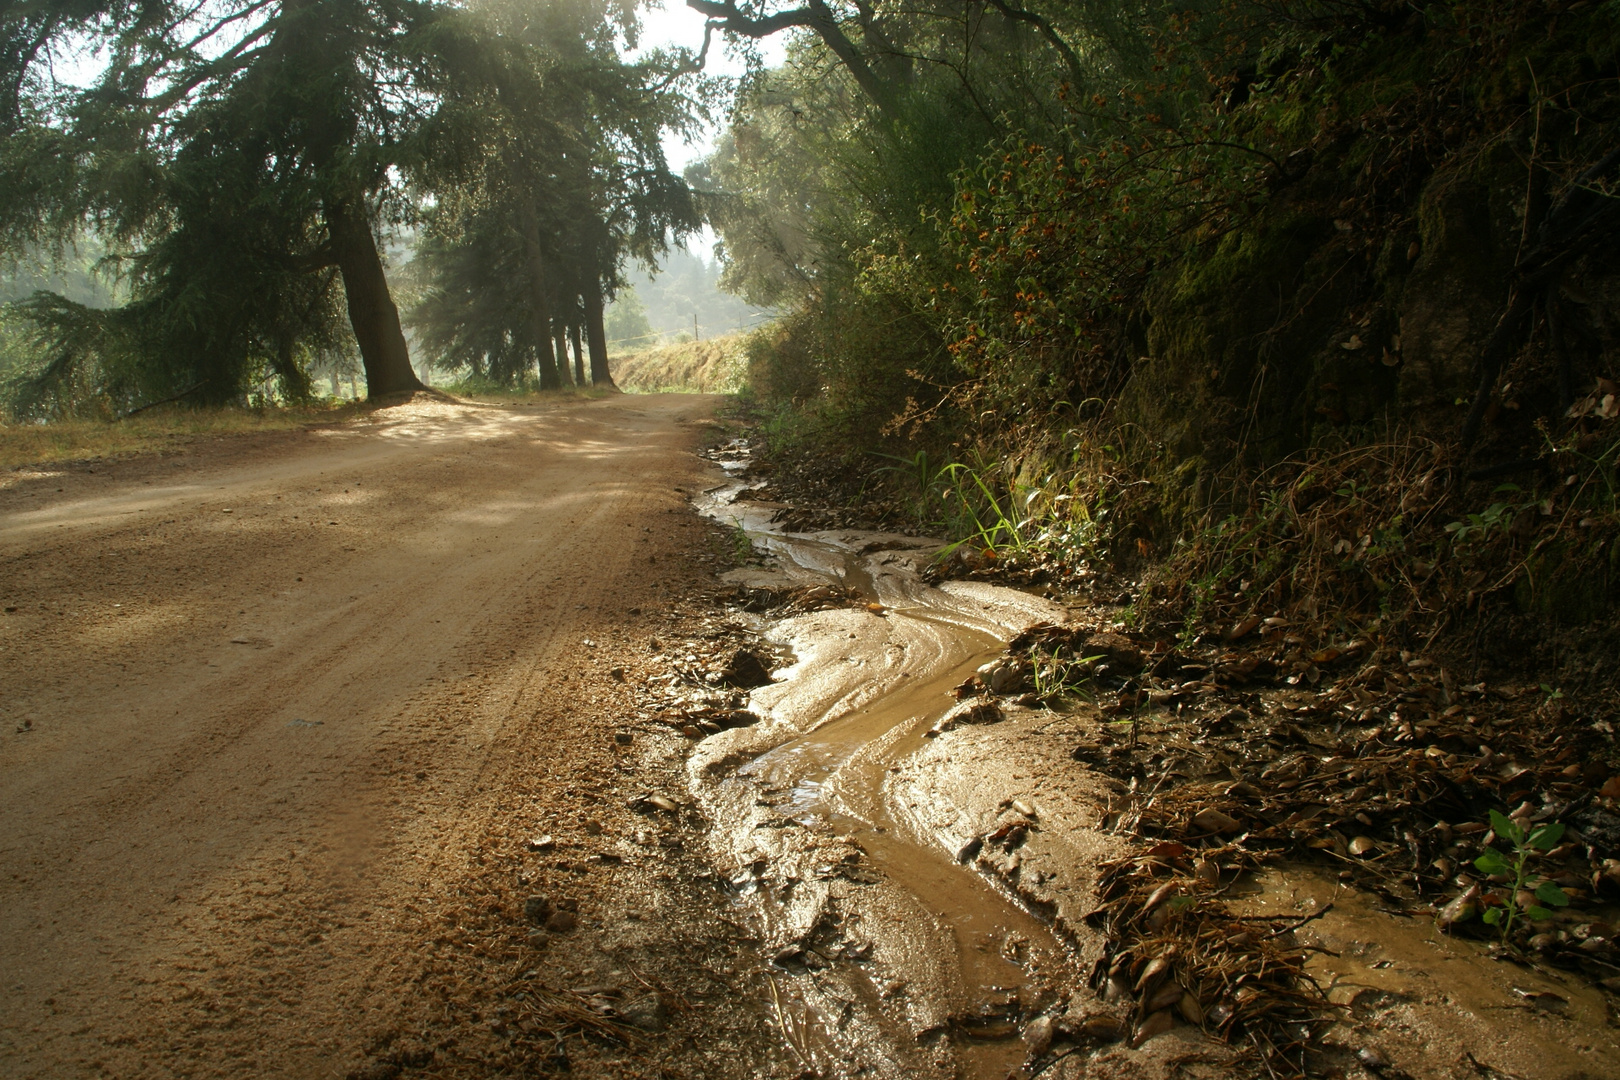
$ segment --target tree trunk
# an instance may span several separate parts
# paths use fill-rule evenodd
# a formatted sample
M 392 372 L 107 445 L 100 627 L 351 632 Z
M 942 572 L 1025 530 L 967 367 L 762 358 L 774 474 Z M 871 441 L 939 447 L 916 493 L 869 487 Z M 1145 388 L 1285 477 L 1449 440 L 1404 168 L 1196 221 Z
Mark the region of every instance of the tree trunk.
M 343 280 L 351 325 L 360 349 L 368 388 L 368 400 L 395 393 L 425 389 L 410 365 L 408 349 L 369 223 L 347 202 L 336 199 L 325 206 L 325 216 L 333 252 Z
M 579 386 L 586 386 L 586 379 L 584 355 L 581 345 L 581 330 L 577 320 L 569 329 L 574 359 L 575 384 Z
M 554 351 L 554 344 L 549 332 L 549 318 L 541 314 L 539 318 L 541 325 L 538 332 L 537 354 L 540 378 L 540 389 L 545 390 L 559 389 L 561 385 L 561 378 Z
M 532 205 L 525 202 L 522 206 L 522 224 L 526 257 L 529 265 L 530 277 L 529 287 L 531 299 L 530 316 L 534 335 L 541 390 L 560 389 L 561 378 L 555 353 L 549 302 L 548 275 L 536 215 Z
M 560 375 L 559 384 L 563 386 L 572 382 L 567 342 L 567 327 L 563 318 L 559 316 L 553 319 L 552 328 L 555 353 Z
M 586 319 L 586 331 L 590 356 L 591 380 L 593 385 L 615 386 L 609 368 L 604 325 L 604 305 L 599 282 L 592 281 L 587 283 L 584 296 Z

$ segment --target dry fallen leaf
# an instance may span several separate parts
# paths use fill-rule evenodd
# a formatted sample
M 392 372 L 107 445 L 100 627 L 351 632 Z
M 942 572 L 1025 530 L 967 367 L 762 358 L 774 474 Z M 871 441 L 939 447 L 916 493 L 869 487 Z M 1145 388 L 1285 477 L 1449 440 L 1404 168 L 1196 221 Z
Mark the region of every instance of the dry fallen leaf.
M 1437 918 L 1437 923 L 1442 930 L 1448 929 L 1452 925 L 1466 921 L 1479 912 L 1480 889 L 1477 885 L 1471 887 L 1446 905 L 1440 912 Z
M 1187 1022 L 1196 1026 L 1203 1026 L 1203 1011 L 1199 1000 L 1190 992 L 1184 991 L 1179 1001 L 1178 1007 L 1182 1016 Z
M 1132 1048 L 1138 1048 L 1153 1038 L 1170 1030 L 1174 1025 L 1173 1015 L 1166 1009 L 1152 1014 L 1146 1018 L 1131 1039 Z
M 1232 832 L 1237 831 L 1240 827 L 1238 820 L 1215 808 L 1205 808 L 1193 816 L 1191 825 L 1203 832 L 1212 833 Z
M 1251 615 L 1237 622 L 1228 632 L 1226 636 L 1229 641 L 1239 640 L 1250 633 L 1262 624 L 1262 618 L 1257 615 Z

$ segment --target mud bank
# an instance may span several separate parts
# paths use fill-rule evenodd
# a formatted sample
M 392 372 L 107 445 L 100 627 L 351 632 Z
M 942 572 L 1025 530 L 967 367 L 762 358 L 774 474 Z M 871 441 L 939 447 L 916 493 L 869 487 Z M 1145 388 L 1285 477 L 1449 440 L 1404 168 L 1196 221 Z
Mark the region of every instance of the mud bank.
M 1107 626 L 1105 610 L 1067 611 L 1051 600 L 979 582 L 923 583 L 921 572 L 940 547 L 934 540 L 849 530 L 788 534 L 776 524 L 787 508 L 747 498 L 745 445 L 720 457 L 729 477 L 696 499 L 700 511 L 750 540 L 763 563 L 722 575 L 740 596 L 779 597 L 816 588 L 843 596 L 846 605 L 772 618 L 767 601 L 748 627 L 793 660 L 743 700 L 742 724 L 699 741 L 686 767 L 690 792 L 710 824 L 710 855 L 770 965 L 766 982 L 780 1035 L 806 1070 L 824 1076 L 1131 1077 L 1264 1074 L 1249 1048 L 1213 1038 L 1176 1008 L 1157 1013 L 1096 977 L 1107 944 L 1095 925 L 1099 873 L 1141 853 L 1115 823 L 1124 785 L 1075 761 L 1074 750 L 1109 720 L 1092 706 L 1056 713 L 1013 695 L 958 701 L 951 691 L 1002 654 L 1006 642 L 1031 624 L 1069 620 Z M 1233 873 L 1223 895 L 1240 918 L 1298 921 L 1285 932 L 1320 990 L 1310 1072 L 1325 1075 L 1620 1077 L 1620 1048 L 1605 995 L 1548 970 L 1506 968 L 1473 944 L 1443 938 L 1422 916 L 1392 914 L 1318 869 L 1273 867 L 1260 874 Z

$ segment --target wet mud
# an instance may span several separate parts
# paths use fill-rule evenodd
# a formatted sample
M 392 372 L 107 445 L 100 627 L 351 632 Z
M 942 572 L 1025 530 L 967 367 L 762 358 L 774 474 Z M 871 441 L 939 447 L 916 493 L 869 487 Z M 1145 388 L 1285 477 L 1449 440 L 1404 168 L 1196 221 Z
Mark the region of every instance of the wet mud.
M 848 605 L 781 617 L 757 614 L 748 628 L 793 660 L 743 702 L 756 722 L 713 733 L 696 744 L 686 766 L 689 791 L 708 822 L 710 856 L 768 965 L 766 1009 L 794 1058 L 812 1075 L 961 1078 L 1218 1076 L 1263 1074 L 1261 1063 L 1178 1018 L 1156 1035 L 1086 984 L 1105 943 L 1091 923 L 1100 868 L 1136 853 L 1133 839 L 1108 826 L 1121 783 L 1075 762 L 1072 750 L 1107 720 L 1093 707 L 1054 713 L 1009 695 L 958 702 L 951 691 L 1001 655 L 1007 642 L 1030 625 L 1099 614 L 1067 611 L 1050 600 L 978 581 L 926 585 L 921 573 L 940 548 L 936 540 L 851 530 L 791 533 L 777 525 L 787 507 L 748 499 L 742 449 L 720 459 L 728 474 L 695 500 L 700 510 L 764 556 L 722 578 L 741 592 L 778 596 L 818 585 L 845 597 Z M 1610 998 L 1547 969 L 1511 969 L 1473 943 L 1446 938 L 1423 916 L 1389 914 L 1377 900 L 1312 867 L 1275 867 L 1234 881 L 1228 900 L 1247 917 L 1306 919 L 1297 936 L 1319 988 L 1324 1034 L 1307 1073 L 1346 1076 L 1620 1077 L 1620 1047 Z
M 743 531 L 773 565 L 726 575 L 731 583 L 764 590 L 827 582 L 859 593 L 867 603 L 760 623 L 762 636 L 792 653 L 797 662 L 751 695 L 749 707 L 763 722 L 720 733 L 702 742 L 688 764 L 692 791 L 713 823 L 712 850 L 782 976 L 772 981 L 785 1037 L 795 1042 L 807 1067 L 839 1075 L 1003 1077 L 1022 1063 L 1026 1052 L 1019 1037 L 1027 1020 L 1053 1005 L 1077 976 L 1073 949 L 1011 895 L 957 862 L 962 848 L 984 825 L 956 813 L 939 822 L 910 813 L 898 775 L 953 703 L 950 690 L 995 656 L 1020 629 L 1064 614 L 1050 601 L 983 584 L 925 585 L 919 572 L 938 544 L 900 536 L 849 531 L 786 535 L 770 523 L 777 506 L 733 501 L 740 482 L 707 492 L 699 507 L 719 522 Z

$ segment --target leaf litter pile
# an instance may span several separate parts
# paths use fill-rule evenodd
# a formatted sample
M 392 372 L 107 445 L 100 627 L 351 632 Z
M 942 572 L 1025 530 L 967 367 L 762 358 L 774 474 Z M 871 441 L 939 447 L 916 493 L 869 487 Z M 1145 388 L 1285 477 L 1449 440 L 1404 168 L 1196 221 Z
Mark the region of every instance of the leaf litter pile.
M 1305 1071 L 1312 1043 L 1331 1023 L 1331 1006 L 1304 969 L 1308 951 L 1293 934 L 1308 918 L 1237 917 L 1222 898 L 1242 873 L 1281 859 L 1326 862 L 1344 883 L 1377 893 L 1391 914 L 1438 920 L 1443 930 L 1475 938 L 1502 959 L 1576 971 L 1607 991 L 1620 993 L 1620 927 L 1602 917 L 1620 895 L 1620 776 L 1609 722 L 1576 715 L 1556 692 L 1514 684 L 1461 684 L 1431 659 L 1366 641 L 1313 642 L 1282 618 L 1251 618 L 1189 646 L 1120 628 L 1039 625 L 1012 641 L 1005 656 L 958 689 L 958 696 L 1006 695 L 1063 709 L 1087 698 L 1100 708 L 1099 726 L 1071 752 L 1075 760 L 1120 782 L 1101 828 L 1140 843 L 1135 854 L 1105 866 L 1098 885 L 1099 906 L 1087 917 L 1108 941 L 1091 983 L 1105 1001 L 1130 1008 L 1128 1027 L 1102 1015 L 1076 1036 L 1128 1037 L 1136 1046 L 1179 1023 L 1192 1024 L 1254 1054 L 1275 1075 Z

